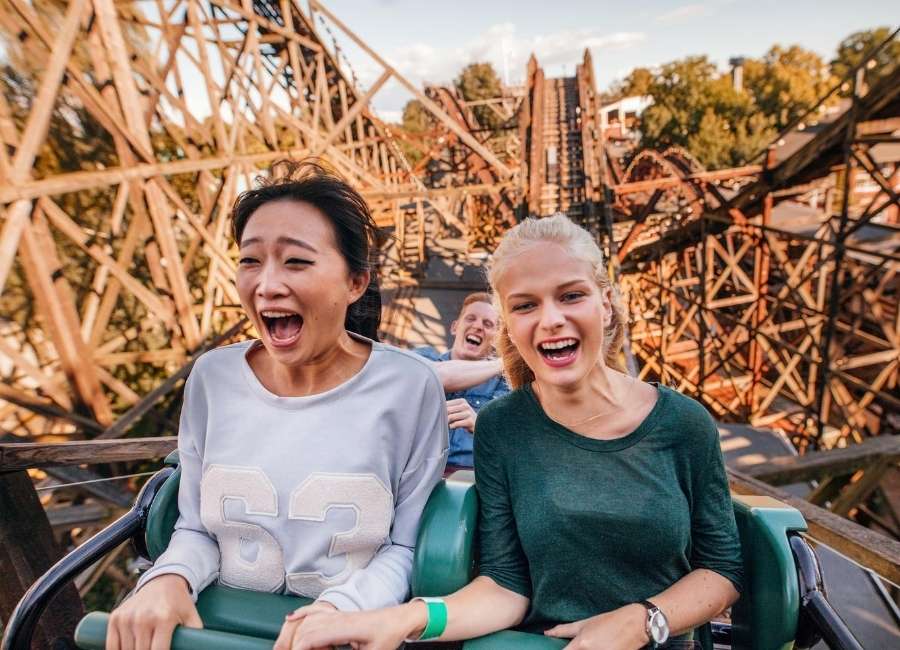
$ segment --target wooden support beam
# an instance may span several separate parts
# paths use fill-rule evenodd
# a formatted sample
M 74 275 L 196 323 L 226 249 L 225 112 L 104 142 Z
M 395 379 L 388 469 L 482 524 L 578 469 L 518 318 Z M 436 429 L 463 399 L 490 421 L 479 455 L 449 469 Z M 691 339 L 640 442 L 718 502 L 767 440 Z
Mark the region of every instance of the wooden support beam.
M 80 400 L 91 409 L 96 420 L 104 424 L 112 422 L 112 411 L 108 400 L 103 391 L 93 366 L 83 362 L 90 357 L 88 347 L 80 335 L 80 327 L 71 289 L 62 271 L 55 247 L 44 217 L 40 214 L 24 230 L 20 250 L 20 256 L 44 324 L 55 346 L 64 370 Z
M 463 141 L 468 146 L 478 153 L 493 166 L 504 179 L 512 176 L 513 172 L 491 152 L 461 127 L 435 103 L 413 84 L 398 72 L 364 42 L 329 10 L 315 0 L 310 0 L 310 6 L 325 15 L 336 25 L 359 47 L 376 61 L 384 70 L 389 72 L 410 92 L 440 121 Z
M 25 471 L 0 474 L 0 576 L 0 621 L 8 621 L 16 605 L 27 589 L 61 557 L 60 549 L 55 544 L 52 529 L 29 476 Z M 81 600 L 73 584 L 67 584 L 50 604 L 38 623 L 31 647 L 35 650 L 68 646 L 68 639 L 72 638 L 76 625 L 84 614 Z
M 97 503 L 67 505 L 46 510 L 46 515 L 52 528 L 67 530 L 77 527 L 82 527 L 88 524 L 96 524 L 108 520 L 112 513 L 112 509 Z
M 68 6 L 65 19 L 53 48 L 36 97 L 13 158 L 8 181 L 13 185 L 24 182 L 31 178 L 31 169 L 40 146 L 45 138 L 67 62 L 79 30 L 79 24 L 87 6 L 87 0 L 72 0 Z M 17 201 L 10 209 L 7 220 L 0 234 L 0 295 L 2 295 L 8 275 L 11 269 L 16 249 L 31 210 L 31 205 L 26 201 Z
M 154 437 L 147 438 L 112 440 L 97 440 L 54 443 L 0 443 L 0 473 L 17 471 L 36 468 L 156 459 L 166 456 L 177 447 L 177 437 Z
M 372 85 L 363 97 L 359 98 L 334 126 L 325 137 L 324 140 L 316 144 L 313 154 L 315 156 L 319 155 L 343 133 L 345 129 L 362 111 L 368 107 L 368 104 L 371 99 L 391 77 L 391 73 L 386 70 L 382 74 Z
M 772 497 L 798 509 L 804 517 L 809 528 L 809 536 L 826 545 L 860 565 L 871 570 L 894 584 L 900 584 L 900 542 L 894 540 L 776 488 L 743 473 L 728 469 L 729 480 L 732 490 L 740 494 L 763 495 Z
M 744 176 L 759 174 L 762 170 L 762 165 L 750 165 L 741 167 L 695 173 L 682 176 L 671 176 L 649 180 L 623 183 L 610 187 L 615 194 L 620 196 L 640 192 L 650 192 L 657 189 L 667 189 L 674 188 L 691 181 L 704 182 L 728 179 Z
M 744 469 L 744 474 L 773 485 L 784 485 L 819 480 L 829 476 L 839 476 L 852 473 L 878 462 L 900 462 L 900 436 L 887 435 L 869 439 L 864 443 L 844 448 L 809 452 L 801 456 L 783 456 Z

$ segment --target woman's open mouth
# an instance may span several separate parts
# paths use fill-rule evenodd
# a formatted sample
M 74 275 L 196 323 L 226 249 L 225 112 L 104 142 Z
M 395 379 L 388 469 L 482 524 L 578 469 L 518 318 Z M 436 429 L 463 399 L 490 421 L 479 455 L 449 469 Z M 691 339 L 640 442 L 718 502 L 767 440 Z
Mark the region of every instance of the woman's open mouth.
M 563 367 L 569 365 L 576 359 L 580 342 L 576 339 L 570 338 L 541 342 L 537 347 L 540 354 L 544 361 L 552 367 Z
M 280 347 L 285 347 L 293 345 L 299 339 L 303 324 L 303 318 L 298 313 L 281 310 L 265 310 L 260 312 L 261 317 L 270 339 L 275 346 Z

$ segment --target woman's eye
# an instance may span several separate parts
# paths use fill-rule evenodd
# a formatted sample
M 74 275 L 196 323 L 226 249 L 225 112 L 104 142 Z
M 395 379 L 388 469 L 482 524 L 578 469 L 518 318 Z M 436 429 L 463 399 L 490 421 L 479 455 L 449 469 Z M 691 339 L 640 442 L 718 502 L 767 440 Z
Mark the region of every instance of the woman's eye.
M 568 292 L 563 295 L 563 301 L 571 301 L 579 299 L 585 295 L 583 292 Z
M 294 257 L 286 259 L 286 264 L 290 265 L 301 266 L 308 265 L 312 265 L 313 261 L 300 258 L 292 258 Z
M 248 257 L 243 257 L 239 259 L 239 264 L 244 266 L 254 264 L 259 262 L 256 258 Z
M 533 307 L 533 303 L 522 303 L 512 306 L 511 310 L 514 312 L 519 312 L 526 311 Z

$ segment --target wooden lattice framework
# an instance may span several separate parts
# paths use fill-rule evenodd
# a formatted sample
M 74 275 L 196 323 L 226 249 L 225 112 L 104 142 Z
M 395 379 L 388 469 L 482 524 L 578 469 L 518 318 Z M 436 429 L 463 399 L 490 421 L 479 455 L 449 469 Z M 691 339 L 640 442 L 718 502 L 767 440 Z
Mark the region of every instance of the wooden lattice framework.
M 107 429 L 119 414 L 134 407 L 167 376 L 176 375 L 203 345 L 233 331 L 239 317 L 227 215 L 235 196 L 276 159 L 319 157 L 355 184 L 369 200 L 379 223 L 400 235 L 392 266 L 401 275 L 424 257 L 424 222 L 446 196 L 427 192 L 397 148 L 388 128 L 370 110 L 370 100 L 391 79 L 408 88 L 449 131 L 507 178 L 512 172 L 446 113 L 369 48 L 321 4 L 309 1 L 307 9 L 292 0 L 163 0 L 141 3 L 116 3 L 112 0 L 8 1 L 0 12 L 0 27 L 21 61 L 48 61 L 37 68 L 33 101 L 22 109 L 0 100 L 0 295 L 1 425 L 21 435 Z M 46 171 L 53 152 L 51 122 L 73 115 L 72 129 L 91 129 L 94 138 L 109 143 L 107 155 Z M 382 67 L 381 75 L 363 92 L 348 80 L 347 67 L 317 30 L 342 31 Z M 100 215 L 82 207 L 99 205 Z M 100 435 L 121 434 L 122 426 Z
M 277 158 L 319 155 L 357 185 L 370 201 L 381 224 L 394 228 L 395 244 L 386 257 L 389 285 L 414 292 L 437 236 L 459 236 L 463 257 L 473 242 L 488 247 L 517 217 L 566 209 L 600 235 L 619 272 L 631 305 L 633 351 L 643 373 L 699 395 L 719 417 L 784 427 L 811 440 L 829 428 L 856 439 L 896 427 L 898 334 L 896 246 L 871 247 L 856 236 L 877 215 L 896 210 L 898 171 L 875 161 L 873 147 L 896 141 L 896 69 L 865 93 L 861 86 L 842 116 L 793 155 L 736 169 L 706 171 L 684 150 L 645 152 L 625 164 L 610 154 L 596 119 L 598 101 L 589 53 L 571 80 L 547 80 L 534 58 L 529 63 L 525 89 L 495 102 L 507 115 L 518 102 L 518 159 L 498 154 L 470 118 L 471 108 L 442 87 L 420 92 L 317 0 L 304 7 L 290 0 L 174 0 L 118 5 L 109 0 L 48 1 L 33 5 L 9 0 L 0 24 L 26 58 L 50 54 L 25 118 L 4 101 L 0 105 L 0 204 L 4 207 L 0 243 L 2 391 L 1 424 L 21 434 L 90 430 L 114 437 L 139 418 L 162 389 L 177 387 L 195 353 L 240 331 L 226 216 L 233 197 Z M 459 169 L 436 184 L 405 163 L 388 128 L 370 110 L 369 101 L 392 79 L 405 87 L 430 111 L 445 143 L 426 158 L 459 160 Z M 51 119 L 76 105 L 110 141 L 111 155 L 52 173 L 41 172 Z M 364 91 L 354 87 L 335 47 L 329 50 L 317 26 L 340 33 L 382 68 L 379 77 Z M 805 233 L 770 222 L 778 202 L 817 191 L 816 208 L 832 216 Z M 852 195 L 860 174 L 876 188 L 865 197 Z M 78 210 L 89 200 L 105 208 L 102 219 Z M 394 328 L 405 301 L 399 298 L 384 322 Z M 205 109 L 189 104 L 199 86 Z
M 764 165 L 706 173 L 681 152 L 647 153 L 634 160 L 622 183 L 613 187 L 618 207 L 630 219 L 619 238 L 618 255 L 632 316 L 632 349 L 641 363 L 643 376 L 656 378 L 698 397 L 721 419 L 782 428 L 791 433 L 798 448 L 860 442 L 868 436 L 897 432 L 900 409 L 900 290 L 898 156 L 877 147 L 897 142 L 900 125 L 899 69 L 895 67 L 866 89 L 860 75 L 843 111 L 782 161 L 773 147 Z M 780 203 L 788 209 L 806 206 L 807 218 L 773 221 Z M 730 198 L 713 182 L 725 180 L 731 185 Z

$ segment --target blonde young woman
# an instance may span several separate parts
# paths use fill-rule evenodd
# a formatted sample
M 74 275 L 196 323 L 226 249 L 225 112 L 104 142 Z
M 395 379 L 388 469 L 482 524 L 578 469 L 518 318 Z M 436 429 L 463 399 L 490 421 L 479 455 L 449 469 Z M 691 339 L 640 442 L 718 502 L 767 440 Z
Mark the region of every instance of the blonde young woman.
M 618 359 L 623 337 L 623 314 L 615 288 L 610 285 L 601 252 L 590 235 L 562 215 L 540 220 L 526 220 L 504 235 L 488 271 L 503 319 L 498 345 L 513 392 L 487 405 L 478 416 L 475 438 L 476 483 L 479 496 L 480 574 L 469 586 L 435 603 L 418 600 L 386 610 L 356 614 L 311 613 L 299 628 L 299 649 L 351 642 L 365 649 L 395 648 L 406 638 L 467 639 L 513 626 L 571 641 L 568 647 L 632 650 L 643 647 L 693 647 L 690 632 L 736 601 L 741 579 L 740 549 L 716 427 L 706 411 L 697 403 L 668 388 L 640 381 L 621 372 Z

